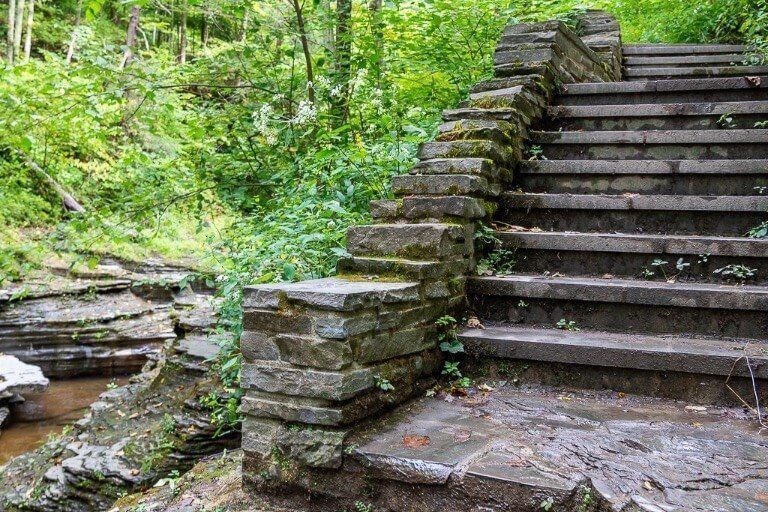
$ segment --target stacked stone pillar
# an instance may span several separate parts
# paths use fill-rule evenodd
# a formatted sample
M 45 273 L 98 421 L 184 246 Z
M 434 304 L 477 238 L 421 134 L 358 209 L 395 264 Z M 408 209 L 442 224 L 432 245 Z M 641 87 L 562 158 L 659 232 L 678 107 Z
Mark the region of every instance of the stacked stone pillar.
M 418 153 L 419 162 L 408 174 L 393 177 L 392 189 L 396 199 L 372 202 L 373 225 L 351 227 L 348 233 L 348 257 L 339 262 L 337 277 L 302 282 L 246 287 L 244 299 L 244 331 L 241 341 L 244 364 L 240 381 L 246 392 L 242 407 L 245 417 L 243 427 L 244 475 L 247 482 L 262 484 L 290 484 L 308 487 L 313 469 L 339 468 L 343 464 L 348 434 L 393 406 L 423 392 L 434 383 L 442 364 L 433 322 L 444 314 L 454 314 L 465 306 L 465 279 L 475 266 L 474 236 L 479 223 L 489 219 L 497 207 L 496 199 L 522 158 L 529 127 L 538 121 L 558 85 L 572 82 L 613 80 L 612 66 L 590 49 L 560 21 L 507 26 L 495 56 L 495 77 L 474 87 L 466 101 L 444 113 L 444 121 L 435 140 L 422 145 Z

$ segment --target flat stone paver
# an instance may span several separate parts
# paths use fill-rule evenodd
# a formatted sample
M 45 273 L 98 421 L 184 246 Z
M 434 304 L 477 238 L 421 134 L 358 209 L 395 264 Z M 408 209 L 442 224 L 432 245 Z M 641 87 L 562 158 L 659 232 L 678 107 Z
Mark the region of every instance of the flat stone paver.
M 441 396 L 420 399 L 404 410 L 398 411 L 366 435 L 367 442 L 361 442 L 354 456 L 376 477 L 411 483 L 444 483 L 475 488 L 471 481 L 507 482 L 512 488 L 523 486 L 560 496 L 588 487 L 613 510 L 682 511 L 768 511 L 768 431 L 760 432 L 758 423 L 740 409 L 694 406 L 681 402 L 607 393 L 567 392 L 550 388 L 518 388 L 507 384 L 490 392 L 480 392 L 468 397 Z

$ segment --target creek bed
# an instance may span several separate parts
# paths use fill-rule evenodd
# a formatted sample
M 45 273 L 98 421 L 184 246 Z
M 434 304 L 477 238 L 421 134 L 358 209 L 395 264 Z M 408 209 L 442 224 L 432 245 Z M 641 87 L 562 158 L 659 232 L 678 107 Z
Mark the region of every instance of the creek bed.
M 97 400 L 99 395 L 105 391 L 110 383 L 120 386 L 127 382 L 128 377 L 89 377 L 72 379 L 52 380 L 48 389 L 42 392 L 25 394 L 26 402 L 11 406 L 11 415 L 0 431 L 0 466 L 15 456 L 34 449 L 47 439 L 49 434 L 58 434 L 64 426 L 82 417 L 89 405 Z

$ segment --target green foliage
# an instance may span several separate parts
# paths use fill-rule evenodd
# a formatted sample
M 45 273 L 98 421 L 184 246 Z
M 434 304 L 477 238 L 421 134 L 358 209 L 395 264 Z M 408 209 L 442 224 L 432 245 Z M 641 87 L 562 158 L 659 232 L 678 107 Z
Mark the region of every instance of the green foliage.
M 741 264 L 730 264 L 712 271 L 713 273 L 719 275 L 726 280 L 734 280 L 738 282 L 743 283 L 753 278 L 757 275 L 757 270 Z
M 385 392 L 393 391 L 395 388 L 388 379 L 384 378 L 379 375 L 374 376 L 375 382 L 376 387 L 381 390 Z
M 131 258 L 160 254 L 217 272 L 218 293 L 225 298 L 220 326 L 232 335 L 214 366 L 224 390 L 203 400 L 222 431 L 237 428 L 241 288 L 247 284 L 305 279 L 332 274 L 338 257 L 344 254 L 344 234 L 349 225 L 369 221 L 368 201 L 389 196 L 389 179 L 410 169 L 419 143 L 434 137 L 442 108 L 454 106 L 475 82 L 491 76 L 493 51 L 503 27 L 510 22 L 558 18 L 574 27 L 577 9 L 602 6 L 620 18 L 625 42 L 748 41 L 764 47 L 766 0 L 636 0 L 592 0 L 583 3 L 572 0 L 406 0 L 370 10 L 366 1 L 353 3 L 349 59 L 340 59 L 327 39 L 334 33 L 335 6 L 320 2 L 302 2 L 310 55 L 303 55 L 296 18 L 288 3 L 231 1 L 189 2 L 189 60 L 178 63 L 178 16 L 170 16 L 159 3 L 141 2 L 140 41 L 131 65 L 121 68 L 129 3 L 110 0 L 85 0 L 81 25 L 74 29 L 76 2 L 44 2 L 36 9 L 33 59 L 0 68 L 0 224 L 0 282 L 20 279 L 52 252 L 75 254 L 85 264 L 101 251 Z M 514 271 L 514 260 L 487 228 L 479 230 L 478 242 L 491 252 L 480 266 L 501 274 Z M 31 160 L 87 208 L 85 214 L 65 213 L 57 194 Z M 441 348 L 451 355 L 463 352 L 453 324 L 441 325 Z M 67 64 L 64 53 L 74 35 L 75 59 Z M 246 11 L 251 22 L 242 39 L 238 33 Z M 211 36 L 205 44 L 197 38 L 206 22 Z M 766 226 L 758 226 L 749 236 L 765 237 Z M 306 71 L 305 57 L 314 68 L 311 80 Z M 540 150 L 532 148 L 530 158 L 541 158 Z

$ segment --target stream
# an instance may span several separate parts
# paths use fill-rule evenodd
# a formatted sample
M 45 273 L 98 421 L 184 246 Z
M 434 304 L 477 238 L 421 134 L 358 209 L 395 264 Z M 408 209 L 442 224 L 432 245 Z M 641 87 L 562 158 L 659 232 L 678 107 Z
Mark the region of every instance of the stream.
M 11 414 L 7 422 L 0 431 L 0 466 L 15 456 L 33 449 L 46 440 L 49 434 L 58 434 L 64 426 L 82 417 L 90 404 L 97 400 L 98 396 L 106 390 L 109 384 L 121 385 L 129 381 L 127 377 L 94 377 L 58 380 L 52 380 L 48 389 L 44 392 L 26 394 L 24 403 L 14 405 L 11 409 Z

